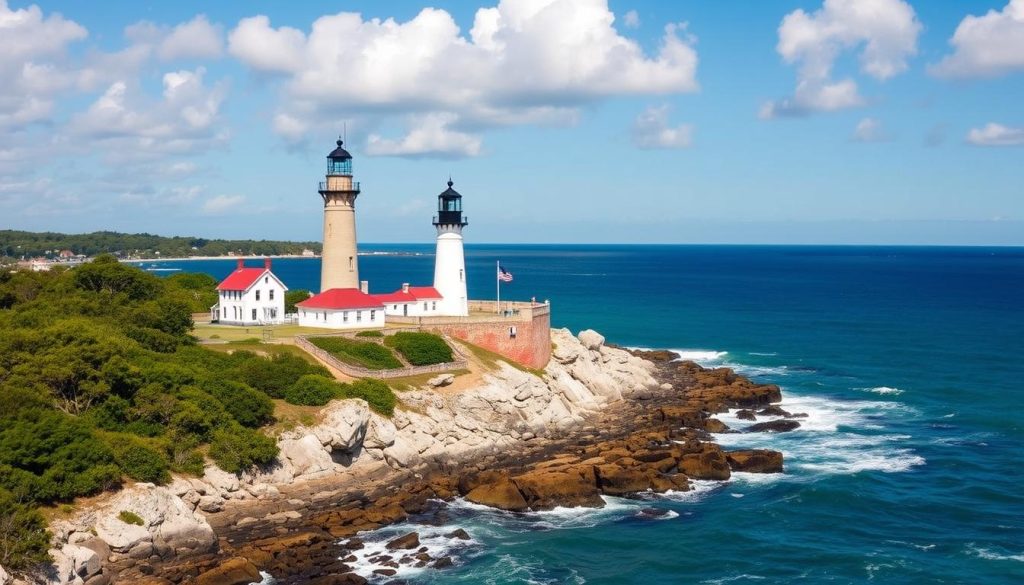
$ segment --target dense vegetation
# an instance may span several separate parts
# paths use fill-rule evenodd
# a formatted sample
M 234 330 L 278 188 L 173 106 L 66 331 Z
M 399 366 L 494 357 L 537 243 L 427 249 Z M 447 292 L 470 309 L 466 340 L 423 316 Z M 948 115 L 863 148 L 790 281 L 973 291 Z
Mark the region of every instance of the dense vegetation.
M 117 487 L 125 478 L 164 483 L 172 471 L 201 474 L 205 454 L 226 470 L 235 472 L 273 459 L 277 453 L 276 443 L 257 429 L 273 420 L 273 397 L 281 397 L 304 376 L 330 374 L 294 355 L 281 354 L 268 359 L 247 351 L 219 352 L 196 346 L 190 335 L 192 310 L 207 284 L 200 278 L 162 279 L 104 256 L 74 269 L 37 273 L 0 271 L 0 564 L 13 569 L 26 568 L 46 557 L 45 525 L 36 508 Z
M 393 413 L 396 402 L 396 398 L 391 388 L 384 381 L 369 378 L 358 380 L 352 383 L 340 383 L 330 378 L 321 375 L 311 374 L 302 377 L 291 387 L 285 391 L 285 400 L 292 404 L 318 406 L 323 405 L 334 399 L 353 398 L 359 398 L 365 400 L 373 410 L 388 417 Z
M 311 291 L 304 289 L 296 289 L 294 290 L 289 290 L 285 292 L 285 313 L 297 313 L 296 304 L 305 300 L 311 296 Z
M 166 237 L 148 234 L 128 234 L 104 231 L 85 234 L 65 234 L 49 232 L 40 233 L 10 230 L 0 230 L 0 258 L 16 259 L 46 255 L 47 250 L 53 256 L 66 249 L 78 254 L 93 256 L 103 253 L 110 253 L 122 256 L 162 257 L 219 256 L 230 253 L 252 255 L 301 254 L 305 248 L 319 253 L 322 245 L 316 242 L 297 242 L 209 239 L 193 237 Z
M 385 338 L 384 342 L 387 346 L 392 347 L 402 354 L 409 363 L 416 366 L 437 364 L 451 362 L 453 358 L 452 350 L 442 338 L 434 334 L 423 332 L 408 332 L 402 331 Z
M 344 362 L 372 369 L 391 369 L 404 367 L 402 363 L 398 360 L 390 349 L 378 343 L 363 341 L 357 341 L 349 338 L 338 336 L 330 337 L 315 337 L 309 338 L 310 342 Z

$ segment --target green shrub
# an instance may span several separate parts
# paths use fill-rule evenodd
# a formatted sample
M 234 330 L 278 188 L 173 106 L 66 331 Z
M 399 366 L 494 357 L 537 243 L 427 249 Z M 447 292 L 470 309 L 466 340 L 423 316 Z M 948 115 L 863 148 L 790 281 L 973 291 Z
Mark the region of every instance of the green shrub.
M 309 338 L 310 342 L 345 362 L 373 369 L 393 369 L 402 367 L 401 362 L 396 358 L 391 350 L 377 343 L 358 341 L 338 336 L 340 337 L 317 337 Z
M 384 336 L 383 332 L 376 330 L 364 330 L 366 331 L 361 331 L 355 334 L 356 337 L 376 338 L 380 338 Z
M 255 465 L 266 464 L 273 460 L 278 455 L 278 449 L 276 443 L 273 439 L 258 432 L 234 423 L 215 431 L 210 444 L 209 455 L 221 469 L 233 473 L 239 473 Z
M 118 519 L 127 524 L 140 526 L 144 526 L 145 522 L 141 517 L 133 512 L 125 510 L 122 510 L 118 515 Z
M 285 391 L 285 399 L 287 403 L 298 405 L 321 406 L 340 396 L 342 391 L 342 386 L 335 381 L 319 375 L 312 374 L 301 377 L 292 387 Z
M 228 380 L 218 380 L 204 384 L 204 389 L 221 402 L 228 413 L 237 421 L 244 426 L 251 427 L 259 427 L 273 420 L 273 403 L 265 393 L 256 390 L 245 384 Z
M 343 390 L 345 398 L 359 398 L 365 400 L 374 411 L 387 416 L 392 416 L 397 401 L 392 389 L 384 382 L 378 379 L 367 378 L 358 380 L 350 384 L 343 384 Z
M 160 484 L 166 483 L 170 479 L 169 470 L 169 463 L 165 456 L 157 449 L 148 445 L 144 441 L 125 434 L 115 434 L 107 438 L 113 451 L 116 463 L 125 474 L 135 480 Z
M 46 528 L 46 521 L 37 509 L 5 490 L 0 489 L 0 562 L 6 569 L 23 570 L 30 570 L 42 564 L 50 561 L 48 553 L 50 538 Z
M 290 387 L 301 377 L 308 374 L 316 374 L 329 377 L 330 373 L 325 368 L 310 363 L 295 355 L 280 353 L 268 359 L 246 352 L 242 357 L 249 356 L 237 366 L 240 380 L 274 398 L 283 398 L 285 390 Z
M 434 334 L 422 332 L 399 332 L 384 339 L 384 344 L 394 348 L 400 353 L 412 364 L 418 366 L 452 362 L 453 358 L 452 350 L 442 338 Z

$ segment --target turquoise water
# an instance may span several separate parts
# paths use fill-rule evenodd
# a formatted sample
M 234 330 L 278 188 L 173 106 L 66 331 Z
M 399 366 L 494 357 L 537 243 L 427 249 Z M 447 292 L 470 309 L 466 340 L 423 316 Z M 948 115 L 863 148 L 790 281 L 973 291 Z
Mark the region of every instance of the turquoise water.
M 466 254 L 471 297 L 494 298 L 494 262 L 500 259 L 516 280 L 503 286 L 502 297 L 551 299 L 555 326 L 597 329 L 619 345 L 674 348 L 707 365 L 727 365 L 783 388 L 785 409 L 810 414 L 801 430 L 779 435 L 718 435 L 718 440 L 728 447 L 769 447 L 785 452 L 787 474 L 770 476 L 738 475 L 728 483 L 700 482 L 695 492 L 654 496 L 643 502 L 612 499 L 604 510 L 566 510 L 518 516 L 485 510 L 460 502 L 449 505 L 450 526 L 420 529 L 429 547 L 453 555 L 455 569 L 400 573 L 409 583 L 865 583 L 1024 583 L 1024 431 L 1021 421 L 1024 380 L 1024 249 L 970 248 L 630 246 L 469 246 Z M 429 246 L 363 246 L 370 250 L 419 252 L 420 256 L 363 256 L 359 267 L 375 292 L 395 289 L 404 281 L 427 284 L 433 276 Z M 291 288 L 317 287 L 318 260 L 277 260 L 276 270 Z M 234 265 L 228 260 L 160 264 L 224 276 Z M 469 545 L 456 545 L 443 536 L 458 524 L 474 537 Z M 636 512 L 651 505 L 673 511 L 663 520 L 643 520 Z M 721 418 L 737 429 L 747 424 L 727 414 Z M 369 539 L 385 540 L 388 530 Z

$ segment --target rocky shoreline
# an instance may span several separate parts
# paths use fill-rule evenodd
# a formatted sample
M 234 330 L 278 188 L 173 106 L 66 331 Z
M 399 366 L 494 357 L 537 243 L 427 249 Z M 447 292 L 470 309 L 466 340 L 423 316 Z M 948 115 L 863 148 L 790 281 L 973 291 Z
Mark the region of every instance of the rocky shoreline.
M 595 332 L 582 332 L 578 338 L 561 329 L 553 332 L 554 353 L 543 380 L 506 366 L 479 389 L 446 395 L 441 387 L 403 393 L 404 410 L 389 421 L 365 411 L 365 405 L 346 405 L 327 412 L 321 425 L 281 436 L 281 465 L 239 478 L 210 469 L 202 480 L 178 480 L 167 488 L 144 485 L 119 495 L 107 507 L 58 526 L 57 572 L 49 582 L 100 585 L 112 583 L 235 585 L 260 581 L 264 571 L 281 583 L 365 583 L 367 576 L 353 573 L 354 552 L 363 546 L 358 533 L 409 520 L 410 530 L 371 558 L 373 575 L 387 577 L 402 565 L 443 568 L 452 564 L 450 557 L 432 558 L 419 542 L 416 523 L 443 524 L 443 501 L 457 498 L 510 511 L 544 510 L 559 506 L 604 506 L 602 495 L 628 497 L 640 493 L 690 490 L 691 479 L 726 480 L 733 471 L 772 473 L 783 471 L 782 453 L 764 450 L 726 452 L 712 442 L 710 433 L 729 430 L 712 414 L 731 408 L 787 417 L 772 404 L 782 400 L 778 386 L 756 384 L 726 368 L 705 369 L 670 352 L 631 352 L 608 346 Z M 120 508 L 143 511 L 144 523 L 129 530 L 108 520 Z M 761 431 L 783 431 L 799 422 L 792 416 L 769 423 L 788 423 Z M 466 536 L 454 530 L 449 537 L 458 541 Z

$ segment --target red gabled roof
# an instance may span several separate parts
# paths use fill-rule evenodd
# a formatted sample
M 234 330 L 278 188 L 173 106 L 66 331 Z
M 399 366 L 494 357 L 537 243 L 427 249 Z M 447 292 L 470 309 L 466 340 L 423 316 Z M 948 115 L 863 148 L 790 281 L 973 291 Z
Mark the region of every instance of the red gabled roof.
M 218 285 L 217 290 L 244 291 L 251 287 L 267 270 L 263 267 L 258 268 L 238 268 L 230 274 Z
M 370 295 L 384 303 L 407 303 L 414 302 L 418 299 L 411 294 L 400 290 L 392 293 L 378 294 Z
M 323 292 L 296 304 L 297 307 L 309 309 L 370 309 L 383 307 L 382 302 L 373 296 L 365 293 L 355 288 L 335 288 Z
M 409 293 L 417 299 L 443 299 L 442 295 L 437 290 L 437 289 L 431 286 L 427 287 L 415 287 L 409 286 Z

